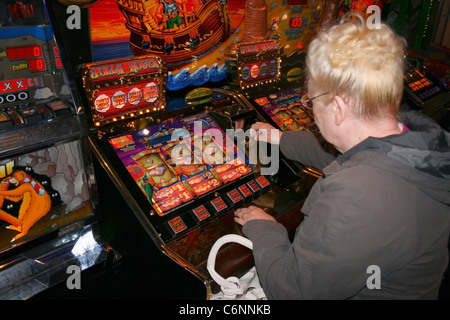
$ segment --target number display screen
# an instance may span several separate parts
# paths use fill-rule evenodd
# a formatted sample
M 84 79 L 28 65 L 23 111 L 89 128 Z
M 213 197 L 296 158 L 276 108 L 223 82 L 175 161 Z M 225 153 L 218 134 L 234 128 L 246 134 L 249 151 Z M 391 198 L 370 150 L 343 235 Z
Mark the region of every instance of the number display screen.
M 14 60 L 25 59 L 41 57 L 43 56 L 42 47 L 38 45 L 34 45 L 32 46 L 14 47 L 6 49 L 9 60 Z

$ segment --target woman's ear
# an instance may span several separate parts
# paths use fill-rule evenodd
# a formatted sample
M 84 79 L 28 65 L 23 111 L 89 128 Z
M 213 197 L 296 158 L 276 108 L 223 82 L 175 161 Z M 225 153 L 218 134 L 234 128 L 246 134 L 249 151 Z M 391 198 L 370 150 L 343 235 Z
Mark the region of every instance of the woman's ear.
M 348 115 L 349 109 L 348 111 L 348 106 L 347 104 L 341 96 L 337 95 L 334 98 L 332 106 L 333 108 L 335 125 L 337 126 L 341 125 Z

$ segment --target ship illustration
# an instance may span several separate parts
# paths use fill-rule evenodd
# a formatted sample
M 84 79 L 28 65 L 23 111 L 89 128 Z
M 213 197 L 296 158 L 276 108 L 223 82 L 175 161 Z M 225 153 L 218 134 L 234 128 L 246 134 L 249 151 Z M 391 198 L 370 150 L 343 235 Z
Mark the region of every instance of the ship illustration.
M 130 32 L 130 45 L 132 53 L 136 56 L 148 54 L 158 55 L 164 60 L 170 69 L 186 64 L 202 56 L 222 43 L 230 36 L 230 23 L 227 8 L 227 0 L 116 0 L 117 5 L 126 19 L 126 27 Z

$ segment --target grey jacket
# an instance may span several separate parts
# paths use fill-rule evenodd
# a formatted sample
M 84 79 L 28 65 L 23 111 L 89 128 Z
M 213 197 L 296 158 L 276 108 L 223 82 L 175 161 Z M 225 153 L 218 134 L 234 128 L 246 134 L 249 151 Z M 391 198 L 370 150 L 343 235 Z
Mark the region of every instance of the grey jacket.
M 411 130 L 403 134 L 380 138 L 369 138 L 345 153 L 335 158 L 325 152 L 314 136 L 305 132 L 285 132 L 280 142 L 281 150 L 287 157 L 321 169 L 324 174 L 314 185 L 302 209 L 305 218 L 297 230 L 293 243 L 289 241 L 286 229 L 279 223 L 266 220 L 254 220 L 244 224 L 243 233 L 253 241 L 255 262 L 262 286 L 270 299 L 436 299 L 443 274 L 448 264 L 448 244 L 450 224 L 450 135 L 433 121 L 417 112 L 403 112 L 400 118 Z

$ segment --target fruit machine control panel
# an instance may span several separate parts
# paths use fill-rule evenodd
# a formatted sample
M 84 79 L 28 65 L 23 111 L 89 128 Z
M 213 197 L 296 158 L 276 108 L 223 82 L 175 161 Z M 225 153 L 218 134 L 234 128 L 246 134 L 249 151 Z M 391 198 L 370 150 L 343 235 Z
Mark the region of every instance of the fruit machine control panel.
M 66 82 L 61 58 L 57 45 L 53 39 L 52 29 L 42 17 L 42 9 L 31 3 L 27 4 L 13 3 L 2 4 L 6 7 L 3 13 L 11 17 L 12 22 L 17 20 L 27 25 L 11 25 L 2 29 L 1 37 L 2 43 L 1 52 L 2 62 L 0 71 L 2 75 L 0 97 L 0 129 L 5 130 L 15 127 L 30 125 L 73 114 L 74 110 Z
M 25 299 L 30 298 L 67 279 L 66 269 L 71 265 L 78 267 L 81 271 L 104 262 L 109 255 L 110 249 L 101 239 L 96 230 L 95 178 L 93 177 L 87 141 L 87 133 L 82 114 L 78 109 L 73 90 L 65 72 L 62 55 L 59 50 L 44 2 L 38 0 L 30 1 L 2 1 L 0 13 L 0 165 L 0 267 L 0 299 Z
M 258 156 L 250 153 L 245 148 L 248 137 L 238 134 L 233 124 L 247 119 L 250 124 L 258 115 L 251 106 L 243 104 L 239 96 L 224 90 L 199 87 L 185 94 L 182 106 L 172 107 L 166 96 L 165 84 L 167 77 L 165 62 L 152 55 L 83 64 L 78 69 L 77 77 L 90 122 L 89 139 L 92 150 L 150 237 L 165 254 L 206 284 L 205 294 L 216 289 L 206 268 L 207 257 L 214 242 L 223 235 L 231 233 L 241 233 L 240 226 L 234 222 L 234 209 L 256 202 L 270 209 L 293 233 L 301 218 L 298 212 L 304 198 L 303 189 L 299 188 L 288 192 L 271 181 L 263 174 L 264 170 L 254 158 Z M 250 269 L 253 263 L 251 252 L 241 246 L 234 246 L 217 257 L 227 262 L 223 264 L 223 274 L 244 273 Z M 292 201 L 283 201 L 280 197 L 291 198 Z M 273 212 L 275 203 L 281 208 Z M 141 66 L 136 69 L 129 66 Z
M 404 93 L 401 105 L 401 108 L 418 110 L 428 115 L 439 122 L 442 119 L 448 116 L 450 109 L 450 92 L 448 86 L 439 79 L 433 74 L 417 59 L 407 55 L 406 62 L 406 68 L 404 76 Z

